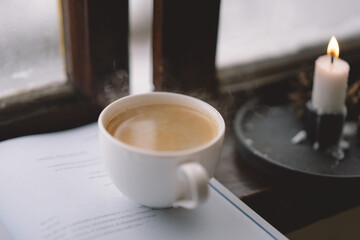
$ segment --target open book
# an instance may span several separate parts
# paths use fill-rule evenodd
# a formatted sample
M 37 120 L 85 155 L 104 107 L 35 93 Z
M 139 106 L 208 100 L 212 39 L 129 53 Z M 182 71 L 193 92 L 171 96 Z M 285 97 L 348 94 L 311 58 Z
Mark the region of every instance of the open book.
M 71 130 L 53 133 L 17 138 L 0 143 L 0 224 L 10 239 L 39 239 L 48 240 L 71 239 L 182 239 L 286 239 L 285 237 L 255 213 L 230 192 L 215 179 L 211 179 L 209 199 L 195 210 L 187 210 L 179 208 L 173 208 L 158 210 L 146 208 L 128 199 L 117 190 L 108 177 L 101 159 L 98 141 L 98 131 L 96 123 Z

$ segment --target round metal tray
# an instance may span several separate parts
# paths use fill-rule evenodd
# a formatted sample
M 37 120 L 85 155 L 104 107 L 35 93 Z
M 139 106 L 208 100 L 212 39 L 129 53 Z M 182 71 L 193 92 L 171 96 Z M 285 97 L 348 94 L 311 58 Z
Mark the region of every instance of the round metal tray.
M 266 105 L 261 102 L 256 100 L 252 100 L 243 106 L 237 113 L 234 122 L 234 129 L 237 142 L 237 149 L 244 159 L 254 166 L 268 173 L 299 179 L 309 179 L 311 180 L 341 183 L 360 183 L 360 143 L 358 138 L 354 137 L 347 139 L 351 147 L 346 152 L 345 160 L 337 160 L 324 152 L 314 150 L 311 143 L 307 141 L 300 144 L 294 144 L 290 141 L 300 130 L 304 129 L 304 123 L 295 115 L 295 110 L 291 104 L 275 105 Z

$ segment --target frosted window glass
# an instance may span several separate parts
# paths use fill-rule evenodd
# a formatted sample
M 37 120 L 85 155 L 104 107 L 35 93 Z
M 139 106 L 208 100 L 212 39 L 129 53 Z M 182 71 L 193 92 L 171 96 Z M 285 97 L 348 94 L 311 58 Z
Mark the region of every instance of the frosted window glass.
M 65 81 L 64 59 L 61 53 L 60 46 L 60 37 L 58 4 L 57 0 L 0 0 L 0 97 L 23 92 L 24 91 L 51 83 L 56 83 Z
M 354 0 L 270 0 L 222 0 L 221 4 L 219 24 L 219 30 L 217 54 L 217 66 L 222 67 L 254 61 L 271 57 L 276 57 L 295 52 L 304 47 L 325 42 L 327 46 L 327 43 L 334 34 L 339 42 L 341 49 L 341 40 L 353 36 L 360 34 L 360 0 Z M 326 46 L 324 47 L 324 54 L 326 50 Z

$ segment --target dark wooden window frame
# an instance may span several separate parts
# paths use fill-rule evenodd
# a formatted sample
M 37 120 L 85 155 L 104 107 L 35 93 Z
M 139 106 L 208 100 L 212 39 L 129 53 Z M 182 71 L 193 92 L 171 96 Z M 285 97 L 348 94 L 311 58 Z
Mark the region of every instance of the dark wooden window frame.
M 220 0 L 198 1 L 185 0 L 179 1 L 154 0 L 153 42 L 153 77 L 154 85 L 156 90 L 162 90 L 182 92 L 192 94 L 192 91 L 204 91 L 215 94 L 218 88 L 216 77 L 215 60 L 219 14 Z
M 87 0 L 62 0 L 62 6 L 66 59 L 67 82 L 65 84 L 48 86 L 11 97 L 0 99 L 0 140 L 23 135 L 60 130 L 82 125 L 96 120 L 101 109 L 109 102 L 128 93 L 128 0 L 109 0 L 105 1 Z

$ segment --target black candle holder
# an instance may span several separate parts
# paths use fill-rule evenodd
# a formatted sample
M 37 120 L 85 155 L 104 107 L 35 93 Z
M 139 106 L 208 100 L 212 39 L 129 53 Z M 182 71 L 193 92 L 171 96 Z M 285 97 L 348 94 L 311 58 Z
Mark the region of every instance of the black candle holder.
M 313 106 L 311 101 L 308 101 L 306 107 L 306 120 L 305 127 L 308 139 L 313 145 L 315 149 L 325 150 L 332 147 L 338 147 L 342 136 L 343 128 L 346 116 L 346 109 L 345 105 L 342 112 L 334 113 L 319 113 Z

